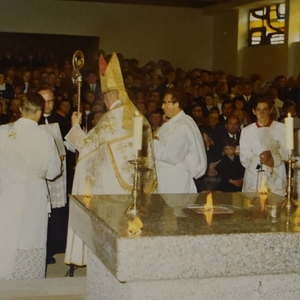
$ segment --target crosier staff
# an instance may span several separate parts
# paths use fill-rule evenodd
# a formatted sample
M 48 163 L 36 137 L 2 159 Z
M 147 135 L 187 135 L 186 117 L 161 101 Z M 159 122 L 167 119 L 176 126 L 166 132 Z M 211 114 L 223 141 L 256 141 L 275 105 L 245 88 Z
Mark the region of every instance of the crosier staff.
M 82 52 L 78 50 L 73 54 L 72 64 L 76 74 L 77 80 L 77 90 L 78 88 L 77 95 L 77 112 L 79 115 L 80 111 L 80 105 L 81 93 L 82 77 L 80 73 L 80 69 L 83 67 L 84 63 L 84 56 Z

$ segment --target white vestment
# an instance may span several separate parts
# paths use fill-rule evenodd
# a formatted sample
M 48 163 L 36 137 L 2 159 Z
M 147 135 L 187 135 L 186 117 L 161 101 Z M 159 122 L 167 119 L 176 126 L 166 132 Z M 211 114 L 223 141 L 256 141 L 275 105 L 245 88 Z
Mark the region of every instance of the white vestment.
M 205 173 L 207 165 L 207 159 L 203 139 L 199 130 L 193 119 L 181 111 L 167 122 L 162 125 L 157 134 L 158 138 L 154 140 L 154 153 L 158 182 L 158 193 L 196 193 L 197 191 L 193 178 L 197 179 Z
M 133 146 L 133 128 L 127 129 L 122 128 L 123 112 L 123 107 L 120 100 L 113 103 L 109 111 L 103 115 L 95 127 L 86 135 L 81 129 L 79 125 L 74 125 L 65 138 L 70 144 L 78 150 L 80 154 L 76 166 L 72 192 L 73 195 L 83 195 L 89 193 L 93 195 L 114 194 L 130 194 L 132 190 L 133 180 L 133 165 L 128 161 L 136 159 L 136 151 Z M 144 130 L 143 149 L 148 150 L 145 155 L 146 159 L 147 167 L 149 171 L 143 181 L 143 189 L 145 193 L 152 193 L 156 186 L 156 176 L 154 168 L 154 163 L 152 147 L 151 130 L 149 123 L 144 118 Z M 67 244 L 65 258 L 65 263 L 69 264 L 82 265 L 86 265 L 86 246 L 78 235 L 77 235 L 69 225 L 68 230 Z M 137 109 L 132 104 L 132 113 Z
M 286 172 L 284 163 L 281 161 L 287 159 L 288 155 L 285 145 L 285 125 L 279 122 L 273 121 L 269 127 L 258 127 L 256 123 L 251 124 L 244 128 L 241 133 L 240 144 L 240 160 L 245 169 L 244 182 L 242 191 L 247 192 L 255 192 L 260 190 L 262 178 L 266 176 L 268 191 L 281 195 L 286 195 Z M 273 168 L 262 165 L 263 172 L 258 172 L 257 166 L 260 165 L 260 160 L 259 155 L 266 150 L 271 151 L 274 162 L 274 166 Z
M 29 119 L 21 118 L 15 122 L 0 127 L 0 241 L 0 279 L 41 278 L 45 276 L 46 243 L 48 216 L 49 208 L 47 187 L 45 179 L 52 179 L 60 174 L 61 170 L 61 162 L 53 139 L 50 134 L 43 129 L 39 127 L 37 123 Z
M 62 171 L 60 175 L 53 180 L 47 180 L 47 183 L 49 194 L 51 206 L 53 208 L 57 208 L 64 207 L 67 202 L 67 189 L 66 166 L 66 153 L 64 143 L 61 134 L 60 128 L 58 123 L 53 123 L 49 124 L 43 124 L 38 126 L 45 128 L 50 133 L 54 140 L 59 154 L 62 159 Z

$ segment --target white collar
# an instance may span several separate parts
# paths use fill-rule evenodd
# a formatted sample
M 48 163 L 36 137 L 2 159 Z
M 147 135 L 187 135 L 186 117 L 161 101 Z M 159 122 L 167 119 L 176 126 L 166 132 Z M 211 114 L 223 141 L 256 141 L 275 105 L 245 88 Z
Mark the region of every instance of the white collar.
M 113 109 L 115 107 L 120 104 L 122 104 L 121 100 L 117 100 L 110 106 L 109 110 Z

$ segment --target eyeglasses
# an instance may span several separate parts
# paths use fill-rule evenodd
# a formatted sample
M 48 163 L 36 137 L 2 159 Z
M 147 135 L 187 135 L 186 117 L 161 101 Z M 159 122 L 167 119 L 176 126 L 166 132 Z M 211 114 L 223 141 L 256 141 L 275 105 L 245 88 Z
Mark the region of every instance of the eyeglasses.
M 174 103 L 174 101 L 170 100 L 166 101 L 162 101 L 163 106 L 164 105 L 170 103 Z
M 53 100 L 49 100 L 44 102 L 46 103 L 44 104 L 49 104 L 55 101 Z

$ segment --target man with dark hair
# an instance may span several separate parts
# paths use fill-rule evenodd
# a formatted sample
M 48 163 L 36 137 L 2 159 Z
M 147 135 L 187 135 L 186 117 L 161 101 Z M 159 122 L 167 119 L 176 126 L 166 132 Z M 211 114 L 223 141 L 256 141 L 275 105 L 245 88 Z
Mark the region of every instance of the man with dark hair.
M 215 169 L 220 177 L 221 178 L 220 189 L 224 192 L 236 192 L 241 191 L 243 182 L 244 171 L 244 167 L 242 166 L 238 155 L 235 154 L 236 150 L 237 142 L 236 140 L 230 137 L 226 137 L 222 142 L 224 155 L 222 157 L 221 161 L 216 165 Z
M 158 130 L 161 126 L 163 123 L 163 113 L 162 109 L 158 108 L 157 109 L 151 112 L 148 118 L 148 120 L 151 126 L 152 131 L 154 132 Z
M 226 120 L 226 121 L 222 123 L 218 123 L 218 124 L 212 134 L 212 138 L 215 144 L 216 151 L 218 152 L 220 157 L 222 154 L 223 148 L 222 141 L 226 138 L 228 137 L 233 138 L 237 141 L 237 146 L 239 145 L 240 135 L 241 134 L 240 129 L 240 123 L 238 118 L 232 115 L 230 115 Z M 239 147 L 237 147 L 237 150 L 239 150 Z
M 244 109 L 250 116 L 253 123 L 256 119 L 254 114 L 253 113 L 252 109 L 255 102 L 255 95 L 253 95 L 253 88 L 251 82 L 247 81 L 246 81 L 242 83 L 242 95 L 238 95 L 237 98 L 242 99 L 240 100 L 244 101 Z
M 183 93 L 178 89 L 172 88 L 167 90 L 163 102 L 162 108 L 168 121 L 162 125 L 154 139 L 154 154 L 158 180 L 158 193 L 196 193 L 197 191 L 194 181 L 205 173 L 207 163 L 205 149 L 202 136 L 196 124 L 192 118 L 184 113 L 183 109 L 186 103 Z
M 284 124 L 273 120 L 270 116 L 272 112 L 272 102 L 264 95 L 259 95 L 256 100 L 253 111 L 258 121 L 249 125 L 242 130 L 240 142 L 240 158 L 242 165 L 246 168 L 244 178 L 243 191 L 248 192 L 252 192 L 259 191 L 261 186 L 262 177 L 265 175 L 269 191 L 284 196 L 286 193 L 286 172 L 283 160 L 287 160 L 287 151 L 285 145 L 285 128 Z
M 169 66 L 165 68 L 163 73 L 165 79 L 163 83 L 158 87 L 155 89 L 159 92 L 160 96 L 160 100 L 162 100 L 167 90 L 175 86 L 175 84 L 176 74 L 174 68 L 171 66 Z
M 231 100 L 229 99 L 222 101 L 221 108 L 222 114 L 219 115 L 219 119 L 220 123 L 223 122 L 227 121 L 226 120 L 230 115 L 233 111 L 233 104 Z
M 44 108 L 44 98 L 36 92 L 30 92 L 23 99 L 21 107 L 22 117 L 15 122 L 0 127 L 0 241 L 0 279 L 41 278 L 45 276 L 46 246 L 47 229 L 49 206 L 46 179 L 52 180 L 61 173 L 61 162 L 53 139 L 47 131 L 39 127 L 38 123 Z
M 100 85 L 95 71 L 90 70 L 87 75 L 86 78 L 86 83 L 83 84 L 81 88 L 82 100 L 84 100 L 83 98 L 85 94 L 88 90 L 92 92 L 97 99 L 100 93 Z
M 15 98 L 11 100 L 9 107 L 8 114 L 9 122 L 14 122 L 20 118 L 21 116 L 20 108 L 21 104 L 21 100 L 17 98 Z

